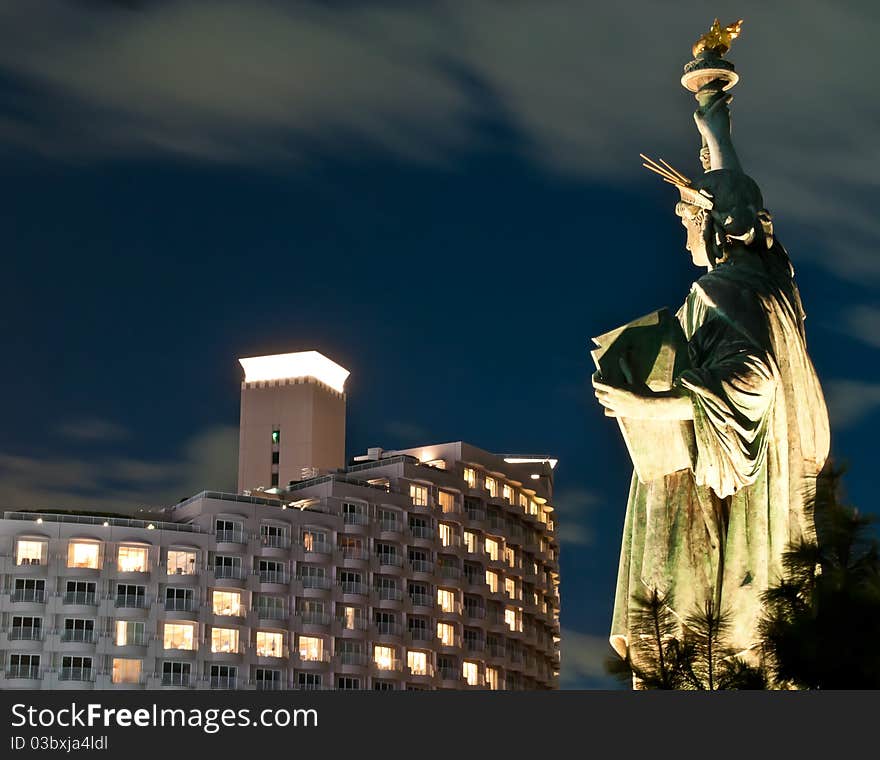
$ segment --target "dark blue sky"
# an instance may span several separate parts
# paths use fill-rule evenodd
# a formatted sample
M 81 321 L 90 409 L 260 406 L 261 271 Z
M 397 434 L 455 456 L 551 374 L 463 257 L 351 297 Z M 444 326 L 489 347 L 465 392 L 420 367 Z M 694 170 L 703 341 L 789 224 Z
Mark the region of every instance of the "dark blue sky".
M 517 9 L 541 21 L 522 50 L 498 50 L 498 34 L 471 40 L 468 56 L 440 29 L 394 4 L 357 4 L 317 19 L 312 53 L 318 75 L 297 69 L 287 107 L 296 112 L 300 88 L 314 118 L 280 123 L 270 90 L 260 95 L 273 105 L 261 113 L 240 85 L 205 74 L 215 90 L 206 95 L 183 74 L 147 44 L 180 5 L 170 2 L 106 11 L 156 70 L 136 65 L 117 48 L 99 77 L 90 68 L 99 3 L 59 4 L 51 64 L 2 55 L 0 141 L 4 186 L 0 223 L 5 261 L 0 332 L 6 365 L 0 387 L 8 405 L 0 431 L 0 501 L 5 506 L 123 506 L 169 502 L 202 488 L 233 487 L 240 373 L 236 356 L 315 348 L 352 370 L 348 387 L 348 453 L 462 438 L 486 449 L 558 456 L 557 487 L 561 532 L 565 685 L 599 685 L 630 467 L 615 424 L 603 417 L 590 392 L 589 337 L 662 305 L 678 308 L 694 278 L 671 190 L 638 167 L 637 150 L 662 154 L 687 173 L 698 171 L 691 102 L 678 83 L 678 67 L 710 18 L 673 18 L 669 39 L 650 48 L 633 38 L 649 68 L 620 66 L 595 80 L 586 75 L 607 62 L 601 24 L 625 47 L 626 16 L 603 10 L 584 31 L 594 45 L 574 44 L 565 17 L 583 9 L 569 3 Z M 834 99 L 848 94 L 847 63 L 856 64 L 857 47 L 841 35 L 859 17 L 866 36 L 877 26 L 876 12 L 847 5 L 839 42 L 827 29 L 832 10 L 811 5 L 814 24 L 798 21 L 798 43 L 783 57 L 802 56 L 817 105 L 805 125 L 803 87 L 779 90 L 756 72 L 782 60 L 759 16 L 731 56 L 749 67 L 732 109 L 745 168 L 757 178 L 795 264 L 807 312 L 809 347 L 832 406 L 833 451 L 851 465 L 847 483 L 853 503 L 874 512 L 874 431 L 880 418 L 880 268 L 876 233 L 877 105 L 858 105 L 846 124 Z M 358 85 L 375 74 L 368 69 L 323 65 L 345 57 L 347 13 L 361 14 L 360 41 L 375 55 L 406 37 L 432 53 L 424 91 L 389 74 L 404 64 L 392 56 L 376 69 L 376 88 Z M 216 20 L 242 61 L 255 40 L 231 26 L 230 18 L 286 13 L 277 2 L 249 6 L 225 3 Z M 30 15 L 0 6 L 18 36 L 47 34 Z M 517 92 L 522 59 L 546 61 L 561 56 L 550 72 L 531 71 L 531 86 Z M 843 60 L 825 72 L 809 45 L 830 45 Z M 459 34 L 454 3 L 442 16 Z M 778 106 L 769 113 L 761 94 L 769 92 Z M 642 75 L 652 80 L 639 107 Z M 375 105 L 377 126 L 363 116 Z M 328 104 L 335 87 L 346 97 Z M 613 71 L 621 85 L 605 87 Z M 258 69 L 255 82 L 273 79 Z

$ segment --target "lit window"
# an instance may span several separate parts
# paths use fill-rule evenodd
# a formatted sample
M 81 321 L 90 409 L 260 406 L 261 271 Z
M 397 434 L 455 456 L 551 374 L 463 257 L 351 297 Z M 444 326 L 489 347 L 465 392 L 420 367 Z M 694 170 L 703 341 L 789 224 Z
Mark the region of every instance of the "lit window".
M 144 632 L 144 623 L 140 621 L 117 620 L 115 628 L 115 644 L 118 646 L 137 645 L 141 645 L 146 643 Z
M 437 623 L 437 636 L 441 643 L 446 646 L 455 646 L 455 631 L 454 626 L 446 623 Z
M 166 570 L 168 574 L 175 574 L 179 575 L 188 574 L 195 574 L 197 557 L 196 552 L 181 550 L 169 550 L 167 556 Z
M 468 685 L 474 686 L 479 685 L 479 665 L 475 662 L 465 661 L 463 664 L 463 676 Z
M 145 547 L 120 546 L 118 552 L 118 570 L 121 572 L 146 572 L 148 569 L 148 549 Z
M 507 484 L 503 484 L 502 493 L 503 498 L 507 500 L 510 504 L 514 504 L 514 492 L 511 486 Z
M 212 603 L 213 613 L 217 615 L 232 616 L 239 616 L 241 613 L 241 594 L 237 592 L 222 591 L 214 590 L 212 596 Z
M 511 631 L 522 631 L 521 622 L 518 618 L 516 609 L 511 608 L 506 608 L 504 617 L 505 623 Z
M 68 567 L 98 569 L 99 565 L 99 560 L 100 544 L 93 542 L 79 542 L 71 541 L 69 545 L 68 554 Z
M 532 515 L 539 515 L 539 509 L 538 504 L 533 500 L 529 500 L 529 513 Z M 543 512 L 541 514 L 542 518 L 544 517 Z
M 526 510 L 528 509 L 528 505 L 529 501 L 527 496 L 520 492 L 519 499 L 519 506 Z
M 279 632 L 270 632 L 258 631 L 256 635 L 256 646 L 257 656 L 266 657 L 281 657 L 283 654 L 283 635 Z
M 469 553 L 476 553 L 477 549 L 477 535 L 470 531 L 464 531 L 464 543 Z
M 343 627 L 348 630 L 353 630 L 357 627 L 357 623 L 360 617 L 359 610 L 357 607 L 351 606 L 344 606 L 343 609 L 342 619 Z
M 165 649 L 171 649 L 192 650 L 195 648 L 194 643 L 194 625 L 189 623 L 165 623 L 163 633 L 163 645 Z
M 455 499 L 454 494 L 441 490 L 439 493 L 439 501 L 442 512 L 447 513 L 454 512 L 455 506 Z
M 427 655 L 425 652 L 409 651 L 407 655 L 407 661 L 408 667 L 412 675 L 428 675 L 427 664 Z
M 505 590 L 506 595 L 512 599 L 516 599 L 516 583 L 514 579 L 510 578 L 506 578 L 504 582 Z
M 215 653 L 233 653 L 238 651 L 239 633 L 238 629 L 216 628 L 212 628 L 211 637 L 211 651 Z
M 490 690 L 498 690 L 500 682 L 499 673 L 498 669 L 490 667 L 486 667 L 486 683 Z
M 131 659 L 113 658 L 112 667 L 112 683 L 139 683 L 141 672 L 141 660 L 137 659 Z
M 272 443 L 277 445 L 280 441 L 280 430 L 273 430 L 272 433 Z
M 465 467 L 463 472 L 463 476 L 465 481 L 469 488 L 476 488 L 476 473 L 473 468 Z
M 438 589 L 437 594 L 438 604 L 444 612 L 455 612 L 456 602 L 456 594 L 452 591 L 444 589 Z
M 485 550 L 491 560 L 496 561 L 499 559 L 501 550 L 501 545 L 499 541 L 491 538 L 485 538 Z
M 388 670 L 392 669 L 394 665 L 394 647 L 375 645 L 374 648 L 374 661 L 379 669 Z
M 453 527 L 447 524 L 441 523 L 439 525 L 439 533 L 442 546 L 447 547 L 452 545 L 454 532 L 453 531 Z
M 487 490 L 489 491 L 490 497 L 495 498 L 498 494 L 498 482 L 495 478 L 486 476 L 485 481 L 485 485 Z
M 317 637 L 299 636 L 299 655 L 302 660 L 307 661 L 320 661 L 323 657 L 323 639 Z
M 508 566 L 512 567 L 516 567 L 516 556 L 515 552 L 512 548 L 506 547 L 504 550 L 504 560 Z
M 489 587 L 491 593 L 497 593 L 499 589 L 500 578 L 497 572 L 486 570 L 486 582 Z
M 42 564 L 45 556 L 45 551 L 46 543 L 42 541 L 24 540 L 19 540 L 17 544 L 16 553 L 16 565 L 27 565 L 32 564 L 37 565 Z
M 410 487 L 410 495 L 413 505 L 418 506 L 427 506 L 428 502 L 428 490 L 426 486 L 411 484 Z

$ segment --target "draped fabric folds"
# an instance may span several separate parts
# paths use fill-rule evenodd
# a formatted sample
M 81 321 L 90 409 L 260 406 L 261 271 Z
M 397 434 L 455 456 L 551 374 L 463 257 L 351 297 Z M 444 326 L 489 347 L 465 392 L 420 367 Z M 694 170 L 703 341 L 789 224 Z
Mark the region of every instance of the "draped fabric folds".
M 632 595 L 655 588 L 670 594 L 672 610 L 682 621 L 709 598 L 731 617 L 730 643 L 742 652 L 753 646 L 763 591 L 781 576 L 783 553 L 791 541 L 816 538 L 811 502 L 816 480 L 829 452 L 829 424 L 822 391 L 805 346 L 802 306 L 787 255 L 777 242 L 771 250 L 760 254 L 743 248 L 695 282 L 678 316 L 688 340 L 691 367 L 676 378 L 676 385 L 688 392 L 693 403 L 696 450 L 695 466 L 643 484 L 633 475 L 626 514 L 610 642 L 623 657 L 630 638 L 629 621 Z

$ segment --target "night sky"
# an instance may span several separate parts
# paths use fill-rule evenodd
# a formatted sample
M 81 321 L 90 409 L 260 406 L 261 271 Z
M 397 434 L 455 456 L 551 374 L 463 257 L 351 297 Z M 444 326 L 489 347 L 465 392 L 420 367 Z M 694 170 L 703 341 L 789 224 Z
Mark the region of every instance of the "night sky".
M 735 141 L 745 170 L 757 180 L 793 260 L 807 313 L 808 344 L 832 409 L 833 452 L 848 465 L 847 495 L 863 512 L 880 512 L 873 487 L 880 406 L 880 151 L 875 42 L 880 38 L 880 10 L 873 2 L 706 3 L 588 2 L 270 2 L 0 2 L 0 217 L 4 270 L 0 286 L 3 420 L 0 426 L 0 507 L 117 509 L 168 504 L 205 488 L 234 490 L 241 356 L 316 349 L 348 368 L 348 453 L 462 439 L 491 451 L 558 456 L 557 503 L 562 542 L 563 686 L 609 686 L 602 672 L 630 465 L 615 423 L 603 417 L 590 389 L 589 338 L 660 306 L 679 307 L 695 276 L 674 209 L 677 193 L 640 167 L 639 151 L 661 156 L 689 175 L 699 172 L 694 102 L 678 81 L 692 44 L 718 14 L 723 22 L 746 18 L 730 56 L 741 76 L 732 105 Z

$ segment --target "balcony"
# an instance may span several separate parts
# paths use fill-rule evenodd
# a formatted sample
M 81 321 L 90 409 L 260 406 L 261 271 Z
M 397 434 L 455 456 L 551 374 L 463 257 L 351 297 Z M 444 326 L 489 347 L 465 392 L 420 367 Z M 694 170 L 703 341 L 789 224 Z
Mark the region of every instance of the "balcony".
M 192 687 L 193 685 L 192 678 L 190 673 L 163 673 L 161 676 L 161 685 L 171 687 Z
M 363 617 L 359 617 L 347 618 L 343 616 L 336 617 L 337 624 L 344 630 L 354 630 L 365 631 L 369 629 L 369 624 L 367 619 Z
M 430 574 L 434 572 L 434 563 L 426 560 L 421 560 L 415 559 L 409 561 L 413 572 Z
M 98 602 L 96 594 L 93 592 L 69 592 L 64 594 L 63 599 L 63 604 L 68 605 L 73 605 L 96 606 Z
M 436 636 L 435 632 L 427 628 L 416 627 L 408 629 L 408 638 L 412 641 L 416 642 L 417 641 L 432 642 Z
M 303 549 L 305 553 L 309 553 L 325 555 L 329 555 L 333 553 L 334 546 L 328 542 L 311 540 L 303 542 Z
M 259 619 L 276 620 L 286 620 L 289 616 L 289 612 L 287 608 L 282 606 L 255 605 L 252 609 L 255 614 Z
M 89 629 L 64 629 L 60 634 L 60 640 L 63 642 L 70 642 L 93 643 L 95 640 L 94 631 Z
M 298 611 L 296 614 L 295 619 L 303 624 L 309 625 L 328 626 L 331 622 L 331 617 L 328 613 L 315 611 L 310 611 Z
M 27 589 L 17 589 L 12 592 L 11 597 L 11 602 L 20 602 L 43 603 L 45 602 L 45 593 L 43 590 Z
M 283 682 L 279 679 L 257 679 L 253 682 L 257 691 L 269 691 L 282 690 L 284 689 Z
M 440 573 L 441 577 L 456 580 L 460 579 L 462 575 L 462 569 L 453 565 L 443 565 L 440 569 Z
M 413 606 L 428 607 L 434 607 L 434 598 L 428 594 L 416 593 L 411 593 L 410 595 L 411 601 Z
M 464 616 L 468 619 L 485 619 L 486 615 L 486 607 L 475 605 L 464 605 Z
M 465 513 L 468 519 L 473 522 L 477 522 L 484 523 L 487 519 L 487 515 L 486 511 L 479 509 L 475 509 L 466 509 Z
M 380 566 L 401 567 L 403 566 L 403 559 L 400 554 L 384 552 L 375 554 L 377 562 Z
M 241 566 L 231 565 L 215 565 L 213 569 L 215 579 L 229 579 L 242 580 L 247 576 L 244 570 Z
M 369 594 L 369 586 L 363 582 L 349 581 L 341 581 L 339 584 L 343 594 L 365 595 Z
M 486 647 L 485 641 L 481 639 L 465 638 L 464 641 L 464 649 L 470 652 L 484 652 Z
M 209 679 L 209 689 L 236 689 L 238 684 L 238 678 L 235 676 L 211 676 Z
M 506 648 L 504 645 L 495 643 L 489 643 L 486 648 L 486 650 L 489 656 L 495 658 L 502 658 L 502 659 L 506 657 Z
M 260 535 L 260 546 L 266 548 L 288 549 L 291 545 L 291 541 L 290 536 L 284 535 Z
M 122 639 L 123 640 L 114 639 L 114 644 L 117 646 L 146 646 L 148 642 L 149 638 L 146 632 L 136 631 L 127 631 Z
M 402 601 L 403 597 L 403 593 L 400 588 L 392 587 L 379 587 L 375 589 L 379 600 L 386 601 Z
M 352 547 L 340 547 L 339 551 L 342 559 L 346 560 L 367 561 L 370 559 L 370 553 L 366 548 Z
M 138 608 L 142 609 L 150 606 L 145 595 L 136 595 L 125 594 L 121 595 L 117 595 L 115 599 L 115 606 L 118 608 Z
M 398 520 L 392 520 L 384 519 L 379 521 L 379 527 L 381 532 L 387 532 L 402 533 L 402 522 Z
M 290 580 L 290 575 L 288 571 L 284 570 L 259 570 L 259 578 L 261 583 L 287 584 Z
M 346 525 L 369 525 L 370 519 L 367 514 L 359 512 L 343 512 L 343 523 Z
M 410 525 L 409 531 L 413 538 L 418 539 L 431 540 L 436 536 L 436 531 L 430 526 Z
M 192 612 L 196 610 L 198 606 L 194 598 L 190 597 L 179 598 L 178 596 L 174 598 L 166 598 L 164 601 L 164 609 L 167 611 L 175 611 Z
M 366 666 L 369 662 L 369 658 L 366 652 L 360 651 L 343 651 L 337 655 L 338 661 L 341 665 L 357 666 Z
M 41 672 L 39 666 L 21 665 L 10 665 L 6 671 L 6 679 L 18 679 L 39 680 L 41 677 Z
M 379 635 L 401 636 L 403 632 L 402 624 L 395 622 L 376 622 L 375 625 L 376 630 Z
M 61 668 L 59 675 L 59 680 L 63 681 L 86 682 L 90 682 L 94 680 L 95 672 L 91 667 L 71 667 L 67 668 Z
M 24 641 L 39 641 L 43 639 L 43 633 L 42 628 L 38 627 L 13 627 L 10 631 L 8 635 L 9 640 Z
M 442 666 L 436 669 L 442 680 L 451 681 L 457 681 L 461 679 L 461 670 L 457 668 Z
M 248 543 L 248 534 L 242 529 L 234 529 L 230 530 L 218 530 L 216 533 L 216 539 L 217 543 L 227 543 L 244 545 Z
M 331 582 L 329 578 L 325 576 L 318 576 L 308 575 L 306 576 L 298 576 L 298 579 L 304 589 L 323 589 L 325 590 L 331 588 Z

